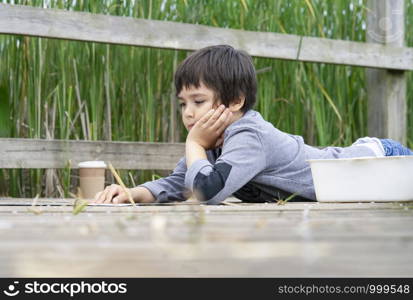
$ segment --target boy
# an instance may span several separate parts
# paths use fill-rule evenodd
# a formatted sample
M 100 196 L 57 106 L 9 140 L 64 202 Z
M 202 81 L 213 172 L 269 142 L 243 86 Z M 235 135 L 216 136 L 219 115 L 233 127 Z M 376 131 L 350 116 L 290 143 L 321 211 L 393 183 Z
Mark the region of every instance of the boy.
M 185 156 L 178 163 L 172 174 L 164 178 L 142 184 L 129 190 L 135 202 L 162 202 L 186 200 L 188 192 L 193 192 L 196 198 L 209 204 L 218 204 L 232 194 L 243 201 L 258 202 L 274 201 L 295 194 L 294 201 L 316 201 L 311 172 L 307 159 L 345 158 L 370 156 L 413 155 L 412 151 L 391 140 L 383 140 L 368 137 L 357 140 L 351 147 L 329 147 L 320 149 L 306 145 L 301 137 L 281 132 L 270 123 L 265 121 L 258 112 L 252 110 L 256 100 L 257 81 L 254 67 L 250 55 L 226 45 L 220 45 L 203 48 L 185 59 L 178 68 L 175 74 L 175 86 L 181 109 L 183 123 L 189 131 L 185 147 Z M 113 184 L 95 196 L 95 203 L 125 203 L 129 201 L 127 196 L 119 185 Z

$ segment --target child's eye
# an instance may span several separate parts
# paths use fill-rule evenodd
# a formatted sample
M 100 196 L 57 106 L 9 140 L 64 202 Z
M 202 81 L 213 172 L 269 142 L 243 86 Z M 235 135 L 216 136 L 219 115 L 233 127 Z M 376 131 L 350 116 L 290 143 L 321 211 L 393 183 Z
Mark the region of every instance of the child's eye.
M 199 105 L 205 102 L 204 100 L 200 100 L 199 101 L 195 101 L 193 102 L 197 105 Z M 179 107 L 182 108 L 186 105 L 183 101 L 182 103 L 179 103 Z

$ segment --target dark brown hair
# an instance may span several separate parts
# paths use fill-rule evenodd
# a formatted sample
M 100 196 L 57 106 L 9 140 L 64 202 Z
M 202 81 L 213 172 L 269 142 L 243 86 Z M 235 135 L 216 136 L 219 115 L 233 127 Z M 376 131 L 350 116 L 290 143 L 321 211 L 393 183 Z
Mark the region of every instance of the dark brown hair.
M 195 52 L 184 60 L 178 67 L 175 73 L 175 80 L 176 96 L 180 93 L 183 87 L 188 88 L 191 86 L 198 88 L 201 82 L 208 88 L 213 90 L 215 95 L 215 100 L 220 100 L 226 107 L 235 100 L 243 96 L 245 97 L 245 103 L 241 110 L 244 113 L 253 107 L 256 101 L 256 95 L 257 85 L 256 74 L 251 57 L 244 51 L 235 49 L 228 45 L 218 45 L 203 48 Z

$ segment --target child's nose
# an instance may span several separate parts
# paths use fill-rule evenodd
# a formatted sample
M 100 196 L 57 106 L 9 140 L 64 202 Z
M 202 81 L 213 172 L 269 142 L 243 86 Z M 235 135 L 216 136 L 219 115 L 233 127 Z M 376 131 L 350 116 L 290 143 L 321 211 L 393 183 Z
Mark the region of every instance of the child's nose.
M 188 105 L 184 110 L 184 116 L 188 118 L 190 118 L 194 116 L 193 108 L 192 110 Z

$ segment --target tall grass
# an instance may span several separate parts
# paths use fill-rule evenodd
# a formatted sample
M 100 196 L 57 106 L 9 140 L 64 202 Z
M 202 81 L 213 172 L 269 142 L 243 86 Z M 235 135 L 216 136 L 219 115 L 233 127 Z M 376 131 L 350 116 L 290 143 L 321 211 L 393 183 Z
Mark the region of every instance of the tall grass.
M 187 51 L 180 51 L 14 36 L 0 35 L 0 136 L 7 137 L 130 141 L 184 141 L 186 133 L 179 120 L 179 113 L 176 109 L 172 80 L 176 65 L 187 55 Z M 281 130 L 303 136 L 308 144 L 345 146 L 350 144 L 357 138 L 367 134 L 365 75 L 363 68 L 259 58 L 253 58 L 258 72 L 259 89 L 257 109 L 268 120 Z M 100 1 L 24 0 L 2 2 L 131 17 L 183 22 L 249 30 L 287 33 L 359 41 L 365 41 L 365 3 L 359 0 L 345 1 L 314 1 L 230 0 L 212 1 L 158 0 L 128 1 L 112 0 Z M 76 184 L 75 173 L 69 168 L 46 172 L 42 170 L 0 170 L 0 194 L 27 197 L 37 195 L 66 195 Z M 122 171 L 121 176 L 127 186 L 152 179 L 157 173 L 146 171 Z M 406 36 L 408 47 L 413 45 L 413 37 L 409 26 L 413 23 L 413 0 L 406 0 Z M 413 109 L 412 84 L 408 85 L 408 98 L 409 116 Z M 409 130 L 408 142 L 412 147 L 413 131 Z M 408 121 L 409 129 L 413 129 L 412 117 Z M 408 74 L 408 82 L 412 83 L 412 74 Z

